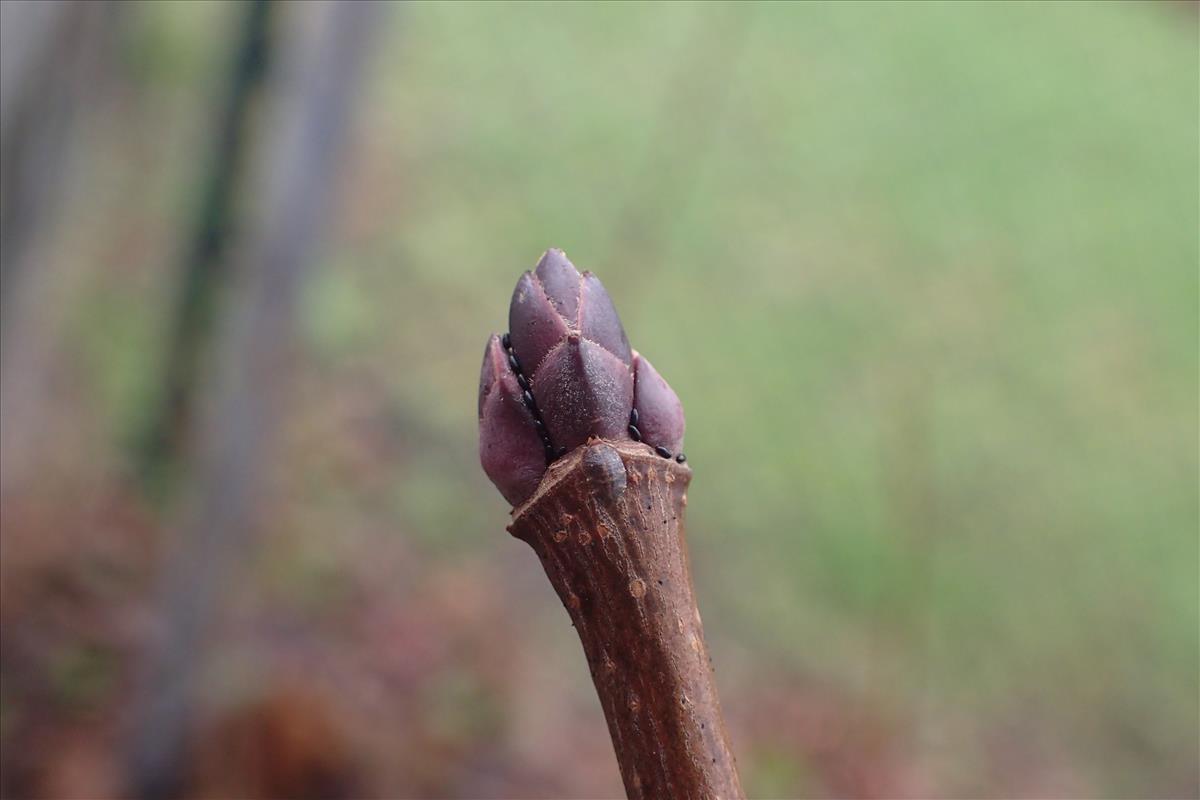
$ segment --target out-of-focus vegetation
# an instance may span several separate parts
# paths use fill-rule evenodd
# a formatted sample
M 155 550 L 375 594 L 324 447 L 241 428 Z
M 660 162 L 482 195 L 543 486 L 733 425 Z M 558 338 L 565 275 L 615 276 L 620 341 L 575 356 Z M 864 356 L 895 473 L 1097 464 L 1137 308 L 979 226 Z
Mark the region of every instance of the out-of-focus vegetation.
M 1200 657 L 1198 517 L 1198 57 L 1195 8 L 1157 4 L 445 4 L 397 6 L 381 23 L 338 191 L 337 217 L 303 299 L 299 343 L 257 538 L 231 580 L 205 661 L 203 694 L 189 770 L 200 794 L 297 793 L 296 785 L 371 796 L 618 796 L 620 781 L 578 644 L 532 553 L 503 531 L 508 509 L 478 468 L 474 420 L 478 363 L 488 333 L 502 330 L 513 282 L 550 245 L 602 276 L 634 341 L 679 392 L 688 413 L 689 531 L 697 588 L 743 778 L 751 796 L 1196 796 Z M 28 456 L 37 478 L 4 502 L 1 737 L 12 796 L 106 794 L 121 784 L 119 750 L 145 644 L 157 628 L 156 582 L 172 519 L 130 481 L 132 445 L 154 392 L 174 277 L 239 19 L 231 5 L 129 4 L 104 102 L 82 128 L 50 261 L 71 266 L 54 302 L 49 425 Z

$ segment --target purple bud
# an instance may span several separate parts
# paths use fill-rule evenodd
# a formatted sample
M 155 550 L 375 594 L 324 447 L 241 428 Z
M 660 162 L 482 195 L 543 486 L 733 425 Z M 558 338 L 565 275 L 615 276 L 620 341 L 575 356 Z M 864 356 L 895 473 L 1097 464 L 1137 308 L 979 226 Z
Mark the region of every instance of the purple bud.
M 546 461 L 532 412 L 522 402 L 522 391 L 508 363 L 508 359 L 498 336 L 492 335 L 485 350 L 480 380 L 479 405 L 480 458 L 485 472 L 507 500 L 516 506 L 532 495 L 546 469 Z
M 586 442 L 589 436 L 613 439 L 625 439 L 629 416 L 633 400 L 633 379 L 629 368 L 613 353 L 576 333 L 572 333 L 547 356 L 533 378 L 532 388 L 553 444 L 570 450 Z
M 486 473 L 509 501 L 518 506 L 532 495 L 545 472 L 547 462 L 586 443 L 590 437 L 626 441 L 634 430 L 639 440 L 663 453 L 680 451 L 685 425 L 682 408 L 677 396 L 646 360 L 632 350 L 612 301 L 599 279 L 588 271 L 581 275 L 561 250 L 546 250 L 534 270 L 523 273 L 512 295 L 509 312 L 509 339 L 490 338 L 481 374 L 479 403 L 481 459 Z
M 643 355 L 633 351 L 635 388 L 634 395 L 634 406 L 638 415 L 638 427 L 644 440 L 656 446 L 661 446 L 674 453 L 682 451 L 685 428 L 683 407 L 677 395 Z

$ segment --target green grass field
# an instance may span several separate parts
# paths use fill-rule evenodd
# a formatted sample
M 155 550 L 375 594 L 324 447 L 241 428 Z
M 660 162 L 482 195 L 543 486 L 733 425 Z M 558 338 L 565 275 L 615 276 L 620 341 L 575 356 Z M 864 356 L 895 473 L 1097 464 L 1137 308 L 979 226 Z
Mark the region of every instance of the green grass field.
M 1197 751 L 1197 262 L 1197 54 L 1190 9 L 1112 5 L 931 6 L 415 6 L 396 23 L 402 36 L 377 73 L 367 144 L 400 187 L 374 233 L 386 254 L 370 273 L 327 275 L 333 295 L 345 279 L 388 307 L 358 341 L 382 348 L 427 336 L 442 344 L 418 373 L 416 398 L 397 373 L 399 397 L 461 456 L 433 479 L 489 496 L 471 461 L 472 368 L 485 333 L 503 329 L 506 291 L 545 246 L 556 245 L 602 275 L 622 310 L 632 339 L 674 383 L 689 411 L 688 453 L 697 473 L 690 514 L 700 587 L 717 639 L 737 641 L 752 672 L 760 652 L 917 708 L 935 744 L 961 724 L 971 729 L 957 769 L 986 776 L 990 736 L 1046 738 L 1098 793 L 1183 792 Z M 497 528 L 503 505 L 493 498 L 474 525 L 459 524 L 451 507 L 420 511 L 433 536 Z

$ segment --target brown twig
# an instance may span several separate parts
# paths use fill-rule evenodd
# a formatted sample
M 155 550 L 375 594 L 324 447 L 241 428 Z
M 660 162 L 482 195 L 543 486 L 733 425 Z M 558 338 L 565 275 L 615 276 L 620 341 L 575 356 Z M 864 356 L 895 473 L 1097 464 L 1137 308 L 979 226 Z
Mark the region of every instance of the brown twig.
M 659 456 L 645 443 L 593 439 L 550 466 L 535 494 L 514 510 L 509 532 L 533 547 L 578 632 L 609 727 L 628 798 L 744 798 L 725 728 L 693 589 L 684 530 L 687 489 L 693 472 L 688 466 Z

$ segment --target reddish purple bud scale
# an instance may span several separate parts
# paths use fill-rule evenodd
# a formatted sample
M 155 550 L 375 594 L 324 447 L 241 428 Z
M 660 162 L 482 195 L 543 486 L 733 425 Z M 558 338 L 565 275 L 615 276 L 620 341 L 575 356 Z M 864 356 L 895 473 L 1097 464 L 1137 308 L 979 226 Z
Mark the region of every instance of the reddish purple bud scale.
M 634 405 L 638 415 L 638 427 L 644 440 L 656 446 L 662 446 L 673 453 L 682 450 L 685 428 L 684 410 L 676 394 L 645 357 L 635 351 L 634 357 L 635 392 Z
M 573 332 L 547 357 L 533 379 L 533 393 L 539 398 L 545 422 L 554 443 L 569 450 L 586 442 L 590 436 L 613 439 L 624 438 L 630 409 L 633 401 L 633 380 L 629 368 L 610 352 Z
M 585 272 L 582 277 L 581 297 L 578 329 L 585 338 L 598 344 L 617 357 L 628 368 L 632 363 L 632 351 L 619 317 L 606 290 L 597 278 L 591 272 Z
M 480 441 L 480 457 L 484 470 L 506 499 L 516 506 L 535 490 L 545 470 L 546 463 L 532 413 L 523 404 L 522 393 L 508 364 L 499 337 L 493 335 L 488 342 L 481 374 L 479 413 Z
M 537 368 L 551 349 L 565 338 L 568 332 L 566 322 L 558 313 L 540 284 L 529 271 L 520 277 L 512 296 L 509 313 L 509 327 L 513 350 L 527 369 L 526 376 L 532 378 Z

